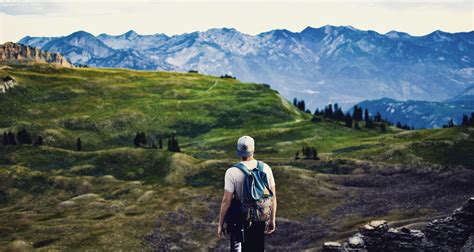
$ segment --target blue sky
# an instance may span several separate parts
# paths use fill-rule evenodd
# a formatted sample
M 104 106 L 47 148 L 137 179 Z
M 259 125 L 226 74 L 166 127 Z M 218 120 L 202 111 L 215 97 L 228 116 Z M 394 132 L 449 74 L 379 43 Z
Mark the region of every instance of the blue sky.
M 351 25 L 356 28 L 384 33 L 393 30 L 403 31 L 415 35 L 424 35 L 438 29 L 449 32 L 474 31 L 474 1 L 410 1 L 406 0 L 390 1 L 345 1 L 337 0 L 329 1 L 309 0 L 291 1 L 243 0 L 231 1 L 227 0 L 213 1 L 190 0 L 184 1 L 131 1 L 127 0 L 115 1 L 108 0 L 96 1 L 22 1 L 0 0 L 0 42 L 17 41 L 26 35 L 35 36 L 57 36 L 66 35 L 78 30 L 84 30 L 96 35 L 101 33 L 120 34 L 132 29 L 141 34 L 163 33 L 173 35 L 219 27 L 231 27 L 248 34 L 256 34 L 273 29 L 287 29 L 293 31 L 300 31 L 308 26 L 319 27 L 327 24 L 336 25 Z

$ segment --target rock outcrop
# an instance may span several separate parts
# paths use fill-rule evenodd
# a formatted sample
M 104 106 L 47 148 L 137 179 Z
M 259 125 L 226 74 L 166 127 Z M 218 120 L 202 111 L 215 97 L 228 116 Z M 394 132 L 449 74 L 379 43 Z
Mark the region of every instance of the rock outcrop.
M 430 222 L 423 231 L 404 228 L 399 229 L 389 228 L 387 222 L 382 220 L 378 221 L 373 221 L 359 228 L 359 232 L 349 238 L 347 242 L 326 242 L 323 246 L 323 251 L 327 252 L 356 251 L 360 252 L 367 251 L 467 251 L 474 251 L 474 196 L 464 203 L 462 207 L 455 210 L 451 216 L 440 219 L 436 219 Z
M 7 42 L 7 43 L 0 45 L 0 63 L 19 62 L 29 62 L 44 63 L 48 63 L 65 67 L 73 67 L 61 54 L 45 51 L 40 50 L 40 49 L 17 43 Z

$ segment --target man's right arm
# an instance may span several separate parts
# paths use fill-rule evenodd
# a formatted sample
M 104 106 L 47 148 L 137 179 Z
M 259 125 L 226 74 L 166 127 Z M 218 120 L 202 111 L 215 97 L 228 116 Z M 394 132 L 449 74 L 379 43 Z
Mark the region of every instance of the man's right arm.
M 219 237 L 224 238 L 225 238 L 224 229 L 223 231 L 224 219 L 225 215 L 230 207 L 233 196 L 234 188 L 234 179 L 232 175 L 230 170 L 228 169 L 225 174 L 224 181 L 224 193 L 223 198 L 221 202 L 221 205 L 219 214 L 218 235 Z

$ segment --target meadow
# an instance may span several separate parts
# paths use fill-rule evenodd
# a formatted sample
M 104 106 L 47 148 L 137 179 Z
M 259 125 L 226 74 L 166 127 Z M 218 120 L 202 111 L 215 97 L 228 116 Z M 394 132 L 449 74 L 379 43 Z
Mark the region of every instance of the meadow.
M 34 248 L 40 250 L 96 249 L 101 250 L 217 250 L 226 247 L 227 241 L 218 241 L 215 232 L 225 170 L 235 162 L 235 141 L 242 135 L 254 136 L 256 143 L 256 157 L 272 165 L 276 179 L 279 203 L 277 232 L 268 238 L 269 249 L 317 250 L 323 241 L 346 238 L 358 225 L 375 218 L 384 218 L 398 225 L 422 225 L 427 218 L 446 214 L 474 193 L 474 129 L 461 127 L 407 131 L 389 127 L 385 133 L 378 128 L 368 130 L 361 121 L 361 130 L 345 127 L 343 123 L 320 117 L 317 123 L 311 120 L 313 115 L 300 111 L 266 84 L 244 83 L 237 80 L 191 73 L 136 71 L 122 69 L 60 68 L 43 64 L 4 65 L 0 70 L 0 76 L 12 75 L 19 85 L 0 96 L 0 132 L 27 129 L 33 138 L 41 134 L 44 140 L 43 146 L 19 145 L 0 146 L 0 250 Z M 165 146 L 161 149 L 134 146 L 133 139 L 137 132 L 145 132 L 149 140 L 162 138 Z M 321 160 L 295 160 L 295 153 L 306 146 L 315 147 Z M 177 137 L 182 153 L 169 152 L 166 148 L 167 138 Z M 82 151 L 76 151 L 76 138 L 81 138 Z

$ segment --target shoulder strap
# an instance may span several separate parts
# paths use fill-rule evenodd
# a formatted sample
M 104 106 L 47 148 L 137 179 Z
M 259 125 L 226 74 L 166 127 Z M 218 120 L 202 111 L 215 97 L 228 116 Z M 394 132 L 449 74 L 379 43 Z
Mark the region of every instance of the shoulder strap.
M 248 168 L 242 163 L 236 163 L 238 164 L 234 164 L 233 167 L 235 167 L 241 170 L 244 174 L 249 175 L 250 175 L 250 172 Z
M 264 168 L 263 162 L 259 161 L 257 161 L 257 168 L 259 171 L 263 171 L 263 166 Z

